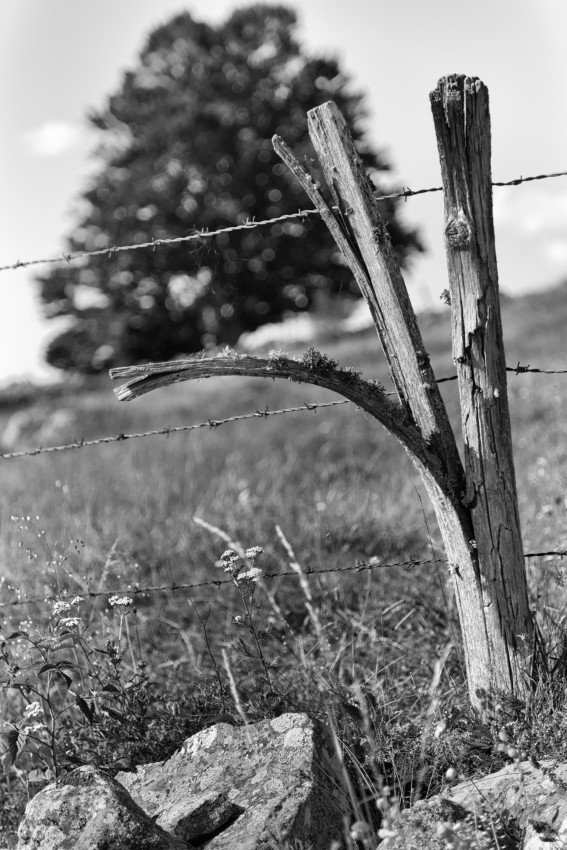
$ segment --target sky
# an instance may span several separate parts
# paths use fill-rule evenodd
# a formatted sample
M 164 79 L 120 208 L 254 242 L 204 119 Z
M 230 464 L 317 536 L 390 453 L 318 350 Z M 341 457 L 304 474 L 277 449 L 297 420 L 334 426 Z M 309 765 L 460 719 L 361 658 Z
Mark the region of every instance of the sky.
M 567 170 L 567 54 L 564 43 L 567 26 L 566 0 L 399 0 L 285 0 L 298 13 L 300 40 L 309 52 L 336 55 L 358 89 L 364 92 L 369 110 L 368 130 L 371 141 L 387 153 L 396 182 L 413 189 L 440 185 L 440 169 L 428 95 L 440 77 L 454 72 L 480 77 L 490 91 L 493 181 Z M 198 20 L 218 23 L 243 2 L 208 0 L 206 4 L 179 0 L 97 0 L 96 4 L 71 0 L 2 0 L 0 7 L 0 103 L 2 107 L 0 138 L 0 265 L 60 254 L 65 248 L 64 238 L 73 228 L 73 207 L 92 167 L 96 135 L 86 127 L 86 114 L 119 86 L 123 71 L 132 67 L 149 31 L 185 8 Z M 500 287 L 512 296 L 559 283 L 567 278 L 567 177 L 493 190 Z M 57 374 L 42 363 L 42 349 L 58 326 L 42 318 L 33 271 L 24 268 L 0 273 L 3 309 L 0 313 L 0 384 L 23 375 L 39 379 Z M 405 277 L 416 308 L 438 306 L 440 294 L 447 286 L 443 239 L 443 208 L 441 193 L 408 199 L 403 205 L 404 220 L 419 227 L 428 252 L 416 260 Z

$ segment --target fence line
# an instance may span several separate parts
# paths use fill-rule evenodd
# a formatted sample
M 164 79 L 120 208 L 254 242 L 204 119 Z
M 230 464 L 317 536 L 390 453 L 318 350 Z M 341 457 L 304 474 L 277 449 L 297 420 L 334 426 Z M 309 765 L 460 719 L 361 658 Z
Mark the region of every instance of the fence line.
M 44 602 L 58 601 L 79 596 L 93 598 L 117 596 L 121 597 L 184 590 L 196 589 L 207 586 L 219 587 L 226 584 L 233 584 L 233 580 L 224 578 L 193 583 L 178 583 L 140 588 L 136 586 L 125 589 L 100 590 L 96 591 L 81 590 L 38 597 L 32 597 L 0 602 L 0 608 L 13 607 Z M 448 559 L 444 557 L 435 557 L 427 559 L 411 559 L 404 561 L 390 563 L 368 562 L 356 562 L 353 566 L 324 568 L 315 570 L 304 568 L 304 575 L 309 577 L 333 573 L 360 572 L 368 570 L 406 567 L 410 568 L 428 564 L 447 563 Z M 524 553 L 524 558 L 547 557 L 555 557 L 560 558 L 567 557 L 567 549 L 562 549 L 542 552 Z M 290 570 L 276 573 L 262 572 L 261 579 L 272 579 L 288 577 L 298 578 L 298 571 Z
M 346 399 L 323 402 L 306 402 L 302 405 L 273 410 L 266 409 L 219 419 L 210 419 L 206 421 L 194 424 L 178 426 L 168 426 L 143 432 L 125 433 L 88 440 L 83 439 L 66 444 L 45 447 L 41 446 L 25 450 L 12 452 L 0 453 L 0 460 L 11 460 L 24 457 L 32 457 L 43 454 L 65 451 L 153 436 L 168 436 L 175 433 L 187 432 L 204 428 L 210 429 L 234 422 L 258 418 L 267 419 L 268 417 L 299 412 L 313 412 L 320 408 L 324 408 L 353 403 Z M 507 371 L 517 375 L 529 373 L 548 374 L 567 374 L 567 369 L 550 370 L 521 365 L 519 362 L 516 367 L 506 367 Z M 457 376 L 453 375 L 437 379 L 437 383 L 441 383 L 456 380 Z M 385 395 L 395 395 L 395 392 L 386 392 Z
M 249 230 L 281 222 L 320 214 L 318 209 L 305 209 L 297 212 L 259 221 L 249 220 L 239 225 L 230 226 L 212 231 L 200 230 L 182 237 L 160 238 L 133 245 L 119 246 L 110 246 L 106 248 L 88 251 L 69 253 L 64 253 L 56 257 L 42 258 L 15 262 L 7 265 L 0 266 L 0 272 L 42 264 L 51 264 L 68 263 L 89 257 L 111 255 L 118 253 L 178 244 L 209 238 L 222 234 L 245 230 Z M 567 171 L 515 178 L 509 181 L 492 182 L 492 186 L 497 187 L 517 186 L 523 183 L 552 178 L 567 176 Z M 432 187 L 424 189 L 414 190 L 407 188 L 400 192 L 376 196 L 377 201 L 394 199 L 407 198 L 427 193 L 442 192 L 444 187 Z
M 348 399 L 317 403 L 305 403 L 299 406 L 274 410 L 267 409 L 229 417 L 222 419 L 212 419 L 196 424 L 168 427 L 143 432 L 127 434 L 126 433 L 89 440 L 83 440 L 63 445 L 37 448 L 15 452 L 0 454 L 0 460 L 5 460 L 28 456 L 35 456 L 40 454 L 63 451 L 114 442 L 121 442 L 132 439 L 161 435 L 168 436 L 173 433 L 189 431 L 205 428 L 215 428 L 228 423 L 256 418 L 266 419 L 271 416 L 304 411 L 314 411 L 321 408 L 347 404 L 352 404 Z
M 506 366 L 506 371 L 516 374 L 516 375 L 529 373 L 546 374 L 567 374 L 567 369 L 544 369 L 528 366 L 523 366 L 518 362 L 517 367 L 512 367 Z M 457 380 L 457 374 L 450 376 L 437 379 L 436 382 L 440 383 Z

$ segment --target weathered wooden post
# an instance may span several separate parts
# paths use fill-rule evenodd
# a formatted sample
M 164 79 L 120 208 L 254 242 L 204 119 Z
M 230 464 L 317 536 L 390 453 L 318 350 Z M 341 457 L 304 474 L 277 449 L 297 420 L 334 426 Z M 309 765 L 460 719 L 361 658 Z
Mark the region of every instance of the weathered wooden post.
M 527 658 L 533 643 L 533 622 L 529 607 L 518 507 L 507 392 L 506 366 L 502 334 L 493 217 L 491 169 L 491 141 L 488 90 L 480 79 L 453 74 L 442 79 L 430 96 L 439 152 L 444 190 L 445 240 L 450 286 L 453 358 L 457 368 L 464 444 L 466 476 L 465 504 L 470 509 L 479 561 L 487 642 L 490 649 L 490 661 L 498 681 L 509 681 L 514 690 L 521 693 Z
M 452 430 L 386 228 L 380 216 L 374 188 L 363 167 L 347 127 L 335 103 L 329 102 L 308 112 L 309 131 L 336 206 L 332 208 L 323 197 L 317 184 L 282 140 L 274 136 L 274 146 L 310 196 L 348 262 L 370 308 L 391 372 L 400 402 L 392 402 L 380 387 L 346 370 L 314 351 L 298 361 L 281 355 L 263 359 L 226 352 L 215 357 L 113 369 L 110 377 L 131 379 L 115 392 L 121 400 L 130 400 L 150 390 L 176 382 L 218 375 L 238 374 L 289 378 L 322 386 L 340 393 L 373 415 L 401 441 L 419 471 L 433 503 L 453 577 L 461 627 L 471 703 L 483 717 L 489 715 L 494 697 L 500 692 L 523 696 L 529 686 L 527 675 L 532 645 L 533 628 L 527 601 L 512 462 L 493 246 L 481 240 L 483 202 L 490 202 L 490 184 L 486 195 L 485 172 L 467 173 L 449 215 L 448 237 L 457 251 L 453 264 L 482 270 L 472 284 L 455 282 L 454 311 L 465 311 L 462 328 L 456 315 L 453 326 L 460 366 L 461 397 L 470 399 L 463 420 L 467 445 L 467 472 L 463 469 Z M 478 168 L 475 158 L 456 160 L 456 169 Z M 493 288 L 485 302 L 487 281 L 483 275 L 485 266 Z M 471 414 L 479 419 L 475 429 L 469 421 Z M 467 141 L 470 128 L 460 129 Z M 472 294 L 465 297 L 464 290 L 470 286 Z M 473 134 L 473 146 L 481 139 Z
M 461 622 L 471 702 L 482 713 L 489 713 L 493 696 L 499 691 L 521 695 L 526 694 L 533 630 L 528 604 L 513 471 L 502 340 L 497 291 L 493 290 L 486 305 L 476 308 L 485 314 L 485 323 L 468 324 L 477 333 L 477 350 L 486 352 L 484 362 L 475 362 L 475 368 L 482 370 L 485 362 L 499 361 L 498 380 L 491 365 L 490 377 L 467 385 L 476 398 L 477 416 L 479 387 L 487 385 L 490 395 L 481 411 L 499 406 L 500 416 L 487 420 L 471 452 L 477 451 L 477 463 L 468 460 L 464 477 L 446 414 L 424 351 L 406 289 L 373 198 L 373 188 L 363 171 L 345 126 L 332 106 L 327 104 L 309 112 L 310 133 L 328 183 L 365 266 L 373 294 L 366 293 L 400 398 L 419 428 L 431 454 L 443 468 L 446 476 L 440 487 L 433 486 L 428 472 L 418 467 L 433 502 L 451 566 Z M 476 182 L 488 180 L 488 203 L 491 197 L 490 168 L 487 179 L 476 161 L 457 164 L 466 170 L 468 192 L 474 197 L 483 196 Z M 491 244 L 490 275 L 496 280 L 494 241 L 488 233 L 484 250 Z M 484 299 L 482 283 L 477 281 L 467 306 Z M 471 495 L 481 489 L 485 511 L 481 513 Z M 485 140 L 482 156 L 490 158 L 490 149 Z M 507 459 L 494 462 L 495 444 L 500 444 L 496 455 Z M 491 470 L 484 469 L 491 451 Z M 482 438 L 487 443 L 485 451 L 478 448 Z M 484 471 L 490 476 L 490 484 L 483 481 Z M 455 298 L 454 309 L 458 314 L 460 301 Z M 470 103 L 467 130 L 472 119 Z M 480 221 L 482 206 L 475 213 Z M 499 522 L 491 529 L 491 518 Z M 487 221 L 492 221 L 491 205 Z

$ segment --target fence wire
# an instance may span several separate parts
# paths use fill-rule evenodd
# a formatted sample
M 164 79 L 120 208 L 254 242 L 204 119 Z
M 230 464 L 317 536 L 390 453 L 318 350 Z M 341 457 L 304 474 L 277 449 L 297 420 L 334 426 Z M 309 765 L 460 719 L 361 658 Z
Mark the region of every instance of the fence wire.
M 320 409 L 353 403 L 346 399 L 325 402 L 306 402 L 302 405 L 272 410 L 266 409 L 228 417 L 220 419 L 209 419 L 199 423 L 177 426 L 167 426 L 142 432 L 124 433 L 87 440 L 83 439 L 64 444 L 45 447 L 41 446 L 19 451 L 0 453 L 0 460 L 10 460 L 26 457 L 32 457 L 44 454 L 74 450 L 94 446 L 154 436 L 167 436 L 177 433 L 188 432 L 205 428 L 212 429 L 223 425 L 251 419 L 264 419 L 275 416 L 299 412 L 314 412 Z M 567 374 L 567 369 L 559 369 L 555 370 L 524 366 L 518 363 L 516 367 L 506 367 L 507 371 L 517 374 L 535 373 L 544 374 Z M 457 380 L 457 374 L 437 379 L 437 384 Z M 395 392 L 387 392 L 386 395 L 395 395 Z
M 169 436 L 170 434 L 206 428 L 212 429 L 230 423 L 257 418 L 267 419 L 268 417 L 285 414 L 308 411 L 315 411 L 320 408 L 351 404 L 348 399 L 317 403 L 305 403 L 299 406 L 273 410 L 266 409 L 220 419 L 211 419 L 196 424 L 168 427 L 136 433 L 126 433 L 89 440 L 82 440 L 58 446 L 42 447 L 19 451 L 0 454 L 0 459 L 5 460 L 48 453 L 57 452 L 116 442 L 123 442 L 127 440 L 162 435 Z
M 249 220 L 238 225 L 229 226 L 212 231 L 204 230 L 198 230 L 185 236 L 166 238 L 158 238 L 141 243 L 122 246 L 111 246 L 97 250 L 68 253 L 63 253 L 59 256 L 26 260 L 18 260 L 10 264 L 0 266 L 0 272 L 9 271 L 41 264 L 53 264 L 68 263 L 81 259 L 98 256 L 110 256 L 114 254 L 186 243 L 215 237 L 219 235 L 273 225 L 280 222 L 304 218 L 314 215 L 320 215 L 319 210 L 313 209 L 304 209 L 296 212 L 260 221 Z M 405 188 L 400 192 L 375 196 L 376 201 L 407 198 L 428 193 L 442 192 L 444 187 L 432 187 L 416 190 Z M 567 171 L 518 178 L 508 181 L 493 182 L 491 186 L 498 187 L 518 186 L 523 183 L 567 176 Z
M 156 586 L 150 586 L 141 588 L 135 585 L 127 588 L 94 591 L 86 590 L 78 590 L 38 597 L 23 598 L 0 602 L 0 608 L 15 607 L 31 604 L 60 601 L 79 596 L 86 598 L 117 597 L 144 595 L 199 589 L 203 587 L 214 587 L 218 588 L 226 584 L 233 584 L 232 579 L 225 578 L 191 583 L 173 583 Z M 378 561 L 363 562 L 359 561 L 350 566 L 314 569 L 304 568 L 303 576 L 313 577 L 325 574 L 359 572 L 376 569 L 397 568 L 411 568 L 423 565 L 443 563 L 447 563 L 448 559 L 443 557 L 435 557 L 426 559 L 411 559 L 403 561 L 388 563 L 382 563 Z M 524 553 L 524 558 L 560 558 L 567 557 L 567 549 L 561 549 L 542 552 Z M 279 572 L 262 572 L 261 578 L 270 580 L 290 577 L 299 578 L 297 571 L 290 570 Z

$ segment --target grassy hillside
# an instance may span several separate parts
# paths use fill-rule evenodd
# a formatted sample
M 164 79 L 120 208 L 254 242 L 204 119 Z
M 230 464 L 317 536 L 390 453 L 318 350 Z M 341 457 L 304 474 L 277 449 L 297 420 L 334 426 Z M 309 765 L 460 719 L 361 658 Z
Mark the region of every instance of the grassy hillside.
M 289 570 L 289 555 L 274 529 L 279 524 L 304 570 L 334 570 L 373 560 L 375 564 L 444 556 L 437 527 L 423 487 L 403 449 L 377 423 L 351 405 L 248 421 L 166 437 L 159 436 L 4 462 L 0 513 L 3 602 L 51 594 L 204 582 L 228 577 L 216 564 L 227 543 L 194 522 L 195 515 L 218 527 L 245 547 L 260 546 L 265 550 L 257 565 L 273 574 Z M 199 695 L 200 702 L 184 703 L 186 725 L 170 722 L 172 739 L 225 709 L 238 720 L 238 711 L 219 685 L 221 649 L 228 648 L 246 712 L 253 717 L 291 707 L 310 706 L 316 714 L 332 709 L 347 741 L 360 741 L 360 725 L 371 723 L 381 766 L 403 793 L 439 787 L 445 767 L 458 757 L 454 740 L 424 775 L 424 732 L 440 714 L 464 710 L 466 700 L 457 620 L 444 563 L 329 573 L 308 579 L 321 630 L 310 616 L 298 578 L 272 578 L 256 591 L 258 628 L 271 628 L 262 641 L 276 685 L 269 688 L 250 630 L 239 631 L 232 619 L 244 605 L 236 587 L 215 585 L 175 591 L 135 596 L 135 609 L 122 619 L 109 609 L 106 597 L 81 603 L 81 626 L 88 641 L 127 640 L 129 652 L 120 663 L 123 678 L 142 673 L 160 686 L 148 691 L 148 704 L 158 706 L 159 696 Z M 73 413 L 73 426 L 58 442 L 200 422 L 248 412 L 332 399 L 330 393 L 286 382 L 223 378 L 168 388 L 127 404 L 114 400 L 111 383 L 44 402 L 45 410 L 61 406 Z M 509 394 L 525 551 L 567 548 L 567 375 L 509 375 Z M 507 363 L 566 369 L 567 287 L 503 303 Z M 563 617 L 565 570 L 559 559 L 531 559 L 528 565 L 532 597 L 543 617 Z M 318 346 L 332 357 L 388 384 L 387 374 L 374 332 Z M 452 373 L 447 313 L 421 319 L 423 336 L 438 378 Z M 52 623 L 50 602 L 3 608 L 6 631 L 26 618 L 27 630 Z M 441 385 L 455 428 L 460 428 L 456 382 Z M 463 770 L 484 769 L 468 754 L 462 757 Z M 5 709 L 5 720 L 21 710 L 13 697 Z M 253 645 L 247 657 L 239 641 L 243 634 Z M 440 677 L 432 699 L 431 684 L 437 669 Z M 368 715 L 360 715 L 360 692 Z M 369 758 L 363 746 L 357 764 Z

